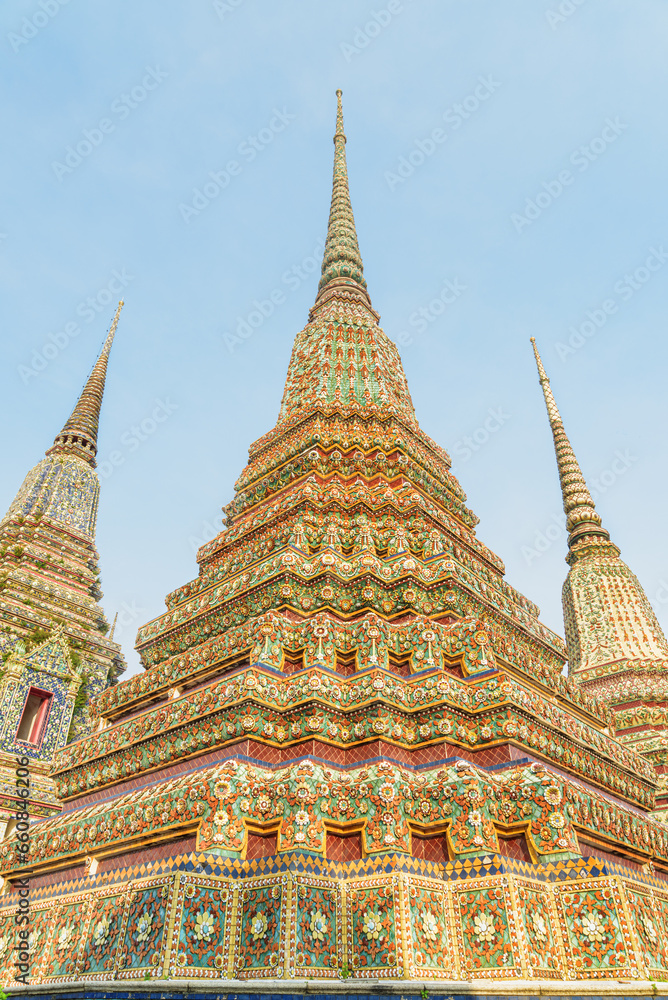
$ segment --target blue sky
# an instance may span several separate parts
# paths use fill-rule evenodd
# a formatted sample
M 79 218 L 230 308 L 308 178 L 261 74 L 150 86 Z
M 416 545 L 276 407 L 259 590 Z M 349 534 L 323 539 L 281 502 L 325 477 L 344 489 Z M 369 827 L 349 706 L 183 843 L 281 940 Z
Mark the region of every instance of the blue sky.
M 668 347 L 667 77 L 665 0 L 387 0 L 315 3 L 311 0 L 200 0 L 187 4 L 6 0 L 0 11 L 3 136 L 0 263 L 3 321 L 0 397 L 4 424 L 0 505 L 3 511 L 64 422 L 105 336 L 120 285 L 126 302 L 110 363 L 99 443 L 102 488 L 98 535 L 106 613 L 122 612 L 119 637 L 133 671 L 135 630 L 163 609 L 165 594 L 196 575 L 195 548 L 210 537 L 247 458 L 248 445 L 275 424 L 293 337 L 305 322 L 318 283 L 312 259 L 324 235 L 329 205 L 336 87 L 343 88 L 351 191 L 369 290 L 386 332 L 398 339 L 420 423 L 453 456 L 453 467 L 481 521 L 478 536 L 505 560 L 508 580 L 541 606 L 545 623 L 562 632 L 560 593 L 566 570 L 562 511 L 552 445 L 528 338 L 535 335 L 583 471 L 596 488 L 600 515 L 668 628 L 668 539 L 664 527 L 668 414 L 664 388 Z M 259 303 L 266 314 L 246 339 L 232 343 Z M 447 307 L 435 302 L 449 282 L 459 290 Z

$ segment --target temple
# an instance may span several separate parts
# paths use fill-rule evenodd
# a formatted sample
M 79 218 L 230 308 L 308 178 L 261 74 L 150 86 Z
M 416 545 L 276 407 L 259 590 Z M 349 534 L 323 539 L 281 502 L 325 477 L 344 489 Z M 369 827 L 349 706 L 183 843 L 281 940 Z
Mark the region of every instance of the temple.
M 110 630 L 99 602 L 101 596 L 95 528 L 100 488 L 95 469 L 98 426 L 109 354 L 120 315 L 120 304 L 102 349 L 72 413 L 45 456 L 28 474 L 0 525 L 0 651 L 3 657 L 0 678 L 0 834 L 7 835 L 14 827 L 18 802 L 15 774 L 17 755 L 30 761 L 31 781 L 30 814 L 35 817 L 52 815 L 62 809 L 49 773 L 54 754 L 68 742 L 92 731 L 91 700 L 116 680 L 125 667 L 120 647 L 105 635 Z
M 620 557 L 620 551 L 602 524 L 568 438 L 535 342 L 532 337 L 534 353 L 554 441 L 568 533 L 568 573 L 563 590 L 564 620 L 568 653 L 569 675 L 591 694 L 613 710 L 614 726 L 618 739 L 654 762 L 659 778 L 656 801 L 657 815 L 668 819 L 668 644 L 654 612 L 638 579 Z
M 654 815 L 658 778 L 653 761 L 616 735 L 613 709 L 580 678 L 592 662 L 574 597 L 568 647 L 578 651 L 567 678 L 565 643 L 540 621 L 538 608 L 505 580 L 503 562 L 482 543 L 447 454 L 420 429 L 397 348 L 381 328 L 366 285 L 349 192 L 341 98 L 338 92 L 332 201 L 321 278 L 306 327 L 296 336 L 276 426 L 252 445 L 220 534 L 197 552 L 198 575 L 167 596 L 165 612 L 138 630 L 144 672 L 97 695 L 90 729 L 55 751 L 51 775 L 63 811 L 32 825 L 27 855 L 11 837 L 0 844 L 0 962 L 15 946 L 19 883 L 30 879 L 30 996 L 48 996 L 55 984 L 70 984 L 69 996 L 101 996 L 108 980 L 126 980 L 134 995 L 183 997 L 206 981 L 234 997 L 239 989 L 270 990 L 272 980 L 285 979 L 296 994 L 328 989 L 330 981 L 354 979 L 354 993 L 365 994 L 380 980 L 406 982 L 498 980 L 514 993 L 520 980 L 656 980 L 668 974 L 668 827 Z M 551 410 L 574 548 L 611 545 L 581 484 L 555 409 Z M 660 655 L 662 637 L 655 630 L 645 641 Z M 58 447 L 73 447 L 71 427 Z

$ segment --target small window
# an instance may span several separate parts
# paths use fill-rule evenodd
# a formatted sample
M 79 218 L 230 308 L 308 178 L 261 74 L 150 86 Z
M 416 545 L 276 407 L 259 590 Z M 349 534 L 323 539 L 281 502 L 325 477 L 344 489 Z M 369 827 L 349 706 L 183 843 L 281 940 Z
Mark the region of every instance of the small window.
M 301 671 L 305 668 L 304 657 L 304 650 L 293 651 L 284 649 L 283 664 L 283 672 L 288 675 Z
M 35 688 L 30 688 L 23 710 L 16 736 L 17 740 L 23 741 L 38 746 L 41 742 L 44 728 L 53 696 L 49 693 Z
M 409 677 L 411 673 L 411 661 L 409 655 L 396 655 L 392 653 L 388 653 L 388 662 L 389 670 L 398 675 L 404 677 Z
M 357 653 L 355 650 L 347 652 L 336 650 L 336 672 L 344 676 L 350 676 L 354 674 L 357 668 Z
M 7 824 L 3 836 L 2 834 L 2 839 L 5 840 L 9 839 L 16 830 L 17 823 L 17 819 L 10 819 Z

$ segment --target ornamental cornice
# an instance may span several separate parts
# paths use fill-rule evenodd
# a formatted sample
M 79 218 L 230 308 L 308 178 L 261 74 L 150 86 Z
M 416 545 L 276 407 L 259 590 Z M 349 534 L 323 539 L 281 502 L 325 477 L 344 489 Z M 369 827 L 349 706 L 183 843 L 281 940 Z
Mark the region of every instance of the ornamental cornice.
M 405 452 L 420 466 L 443 478 L 458 497 L 465 502 L 466 497 L 462 487 L 451 473 L 449 456 L 426 435 L 405 424 L 393 416 L 368 418 L 363 411 L 343 419 L 338 412 L 324 412 L 316 410 L 256 452 L 251 448 L 248 464 L 238 478 L 234 489 L 245 488 L 253 478 L 267 474 L 277 465 L 309 449 L 318 447 L 328 451 L 340 448 L 344 453 L 352 449 L 361 449 L 365 454 L 376 450 L 388 454 L 397 451 Z
M 116 783 L 123 779 L 248 737 L 277 746 L 290 746 L 306 738 L 316 738 L 345 749 L 378 737 L 408 749 L 447 742 L 476 750 L 512 741 L 572 772 L 650 809 L 655 778 L 653 766 L 624 746 L 503 673 L 486 673 L 484 680 L 464 682 L 440 671 L 426 671 L 404 680 L 379 669 L 342 679 L 318 667 L 286 678 L 257 664 L 167 703 L 163 703 L 60 750 L 55 756 L 53 772 L 59 778 L 59 793 L 64 798 Z
M 33 832 L 23 873 L 31 874 L 57 863 L 75 865 L 87 855 L 119 854 L 151 839 L 182 836 L 184 831 L 197 833 L 197 849 L 243 858 L 248 826 L 278 825 L 278 853 L 300 846 L 316 853 L 326 853 L 327 823 L 339 825 L 361 819 L 366 854 L 402 851 L 410 855 L 412 824 L 446 824 L 455 859 L 463 859 L 498 853 L 497 827 L 506 830 L 520 823 L 536 859 L 545 862 L 579 855 L 575 829 L 664 861 L 668 858 L 668 828 L 650 818 L 630 811 L 592 790 L 570 783 L 541 764 L 510 767 L 504 771 L 488 772 L 466 761 L 414 771 L 387 761 L 343 771 L 308 760 L 275 769 L 231 761 L 172 779 L 146 789 L 135 791 L 38 823 Z M 18 872 L 18 857 L 11 840 L 0 847 L 2 875 Z
M 502 586 L 488 586 L 493 580 L 481 578 L 444 553 L 425 561 L 414 556 L 410 550 L 382 559 L 368 550 L 347 555 L 328 548 L 310 555 L 292 546 L 241 568 L 222 582 L 213 584 L 190 599 L 170 607 L 168 611 L 140 628 L 136 639 L 139 649 L 154 648 L 156 640 L 196 623 L 256 589 L 277 581 L 286 576 L 304 586 L 313 586 L 324 575 L 335 578 L 342 587 L 353 587 L 363 579 L 370 578 L 381 588 L 393 588 L 413 581 L 421 588 L 422 600 L 430 604 L 429 614 L 438 606 L 447 614 L 448 603 L 436 589 L 450 586 L 450 581 L 456 581 L 522 628 L 535 639 L 547 645 L 558 655 L 562 652 L 561 641 L 522 607 L 515 604 L 504 594 Z M 399 593 L 391 605 L 396 612 L 403 603 L 409 609 L 413 603 L 409 586 L 404 598 Z M 309 599 L 307 610 L 313 611 L 329 599 L 316 596 Z

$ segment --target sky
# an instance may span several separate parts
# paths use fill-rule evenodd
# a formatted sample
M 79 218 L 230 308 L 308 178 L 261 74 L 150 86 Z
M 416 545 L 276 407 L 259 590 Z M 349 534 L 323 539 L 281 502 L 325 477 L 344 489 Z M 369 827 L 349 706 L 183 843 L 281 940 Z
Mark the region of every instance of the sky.
M 605 524 L 668 629 L 668 535 L 665 529 L 668 327 L 668 206 L 665 195 L 668 130 L 667 6 L 664 0 L 339 0 L 193 0 L 185 5 L 148 0 L 5 0 L 0 9 L 3 156 L 0 224 L 2 461 L 0 507 L 4 511 L 67 417 L 97 355 L 121 293 L 125 303 L 111 357 L 99 436 L 100 506 L 97 537 L 107 618 L 119 613 L 117 632 L 131 673 L 141 669 L 134 647 L 137 628 L 163 611 L 165 595 L 197 575 L 196 549 L 220 530 L 220 507 L 231 500 L 251 443 L 276 423 L 291 346 L 315 297 L 330 199 L 336 88 L 342 88 L 351 194 L 369 291 L 386 333 L 398 342 L 421 427 L 447 450 L 479 524 L 477 536 L 505 561 L 508 581 L 540 606 L 544 623 L 563 635 L 561 603 L 566 538 L 553 447 L 528 338 L 536 336 L 566 427 Z

